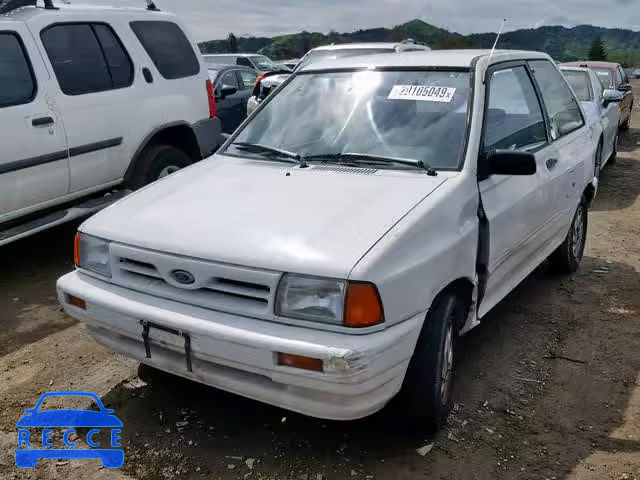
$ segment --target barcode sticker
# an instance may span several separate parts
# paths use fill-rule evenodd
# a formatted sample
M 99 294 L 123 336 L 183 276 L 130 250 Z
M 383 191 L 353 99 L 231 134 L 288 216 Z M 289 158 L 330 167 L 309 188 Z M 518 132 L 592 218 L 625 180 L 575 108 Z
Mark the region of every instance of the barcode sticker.
M 449 103 L 451 102 L 456 91 L 456 88 L 450 87 L 427 86 L 417 85 L 394 85 L 387 99 L 405 100 L 416 100 L 434 102 L 440 102 Z

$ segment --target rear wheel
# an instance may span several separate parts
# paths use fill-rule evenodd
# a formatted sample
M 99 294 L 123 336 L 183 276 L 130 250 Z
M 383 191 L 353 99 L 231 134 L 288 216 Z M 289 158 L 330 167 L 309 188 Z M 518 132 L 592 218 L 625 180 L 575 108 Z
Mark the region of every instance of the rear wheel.
M 568 233 L 564 241 L 560 247 L 553 252 L 549 259 L 554 270 L 560 273 L 569 274 L 577 271 L 582 260 L 586 243 L 587 230 L 588 226 L 587 203 L 583 197 L 576 211 Z
M 173 146 L 160 144 L 154 144 L 145 148 L 135 165 L 128 181 L 129 188 L 136 190 L 148 184 L 165 177 L 191 164 L 191 159 L 185 152 Z
M 444 292 L 438 296 L 428 313 L 424 323 L 400 393 L 395 401 L 397 415 L 401 416 L 403 426 L 429 431 L 438 430 L 445 424 L 451 405 L 457 329 L 462 322 L 466 307 L 455 292 Z

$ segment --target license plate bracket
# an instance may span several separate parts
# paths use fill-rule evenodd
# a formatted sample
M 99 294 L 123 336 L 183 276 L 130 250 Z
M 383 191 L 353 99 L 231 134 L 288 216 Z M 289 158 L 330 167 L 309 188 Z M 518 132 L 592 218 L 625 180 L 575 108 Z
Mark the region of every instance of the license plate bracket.
M 142 325 L 142 336 L 144 344 L 146 358 L 151 358 L 151 351 L 150 332 L 151 328 L 165 332 L 174 335 L 182 337 L 184 340 L 184 350 L 186 362 L 186 367 L 187 371 L 192 372 L 191 343 L 191 339 L 189 334 L 180 330 L 168 327 L 144 320 L 140 320 L 140 324 Z

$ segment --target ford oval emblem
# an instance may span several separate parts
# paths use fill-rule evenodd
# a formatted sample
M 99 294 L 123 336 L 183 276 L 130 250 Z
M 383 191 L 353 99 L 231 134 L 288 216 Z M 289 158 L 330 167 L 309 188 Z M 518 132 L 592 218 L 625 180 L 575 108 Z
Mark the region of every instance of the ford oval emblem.
M 195 279 L 194 275 L 187 271 L 183 270 L 175 270 L 171 272 L 172 278 L 178 283 L 184 285 L 190 285 L 195 283 Z

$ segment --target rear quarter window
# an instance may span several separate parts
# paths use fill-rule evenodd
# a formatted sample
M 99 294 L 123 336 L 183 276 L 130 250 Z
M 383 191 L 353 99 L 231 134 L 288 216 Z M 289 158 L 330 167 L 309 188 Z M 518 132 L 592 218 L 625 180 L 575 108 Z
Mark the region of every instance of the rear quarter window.
M 194 76 L 200 72 L 200 65 L 193 48 L 190 42 L 177 24 L 166 21 L 136 21 L 130 23 L 131 28 L 146 51 L 160 73 L 166 79 L 176 79 Z

